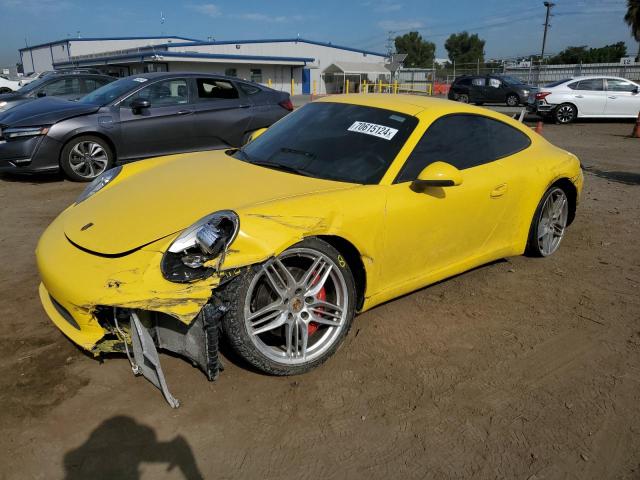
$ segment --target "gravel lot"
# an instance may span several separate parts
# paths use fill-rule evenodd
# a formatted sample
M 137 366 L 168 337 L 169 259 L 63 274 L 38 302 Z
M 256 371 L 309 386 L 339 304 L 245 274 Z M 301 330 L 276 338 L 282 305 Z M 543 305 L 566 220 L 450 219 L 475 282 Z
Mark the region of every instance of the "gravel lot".
M 2 288 L 0 343 L 0 477 L 10 479 L 41 478 L 297 478 L 371 478 L 640 479 L 640 139 L 628 139 L 633 123 L 586 122 L 567 126 L 544 125 L 545 137 L 580 156 L 586 171 L 585 192 L 576 219 L 557 254 L 548 259 L 512 258 L 490 264 L 386 304 L 358 317 L 344 347 L 322 367 L 301 377 L 275 378 L 258 374 L 230 360 L 218 383 L 209 384 L 201 372 L 180 359 L 163 355 L 163 365 L 171 390 L 184 406 L 171 411 L 158 391 L 142 378 L 134 378 L 125 357 L 112 357 L 101 363 L 83 354 L 50 323 L 39 304 L 33 251 L 42 230 L 84 187 L 55 177 L 33 178 L 0 177 L 0 284 Z

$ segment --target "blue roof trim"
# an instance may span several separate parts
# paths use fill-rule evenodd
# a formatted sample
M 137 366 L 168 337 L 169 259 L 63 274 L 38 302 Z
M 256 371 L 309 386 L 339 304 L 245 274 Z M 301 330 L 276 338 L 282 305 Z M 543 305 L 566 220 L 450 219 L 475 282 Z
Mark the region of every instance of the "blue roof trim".
M 53 65 L 58 66 L 92 64 L 100 64 L 115 60 L 140 59 L 140 62 L 155 56 L 167 57 L 190 58 L 232 59 L 239 60 L 248 60 L 279 61 L 296 62 L 303 63 L 312 62 L 316 59 L 308 57 L 287 57 L 269 56 L 247 55 L 219 54 L 194 53 L 182 52 L 171 52 L 163 51 L 158 53 L 150 52 L 114 56 L 98 57 L 90 59 L 75 61 L 58 62 Z
M 322 46 L 360 53 L 386 57 L 386 54 L 382 53 L 365 50 L 333 44 L 328 42 L 323 42 L 299 38 L 283 38 L 281 39 L 266 39 L 244 40 L 237 40 L 206 42 L 200 41 L 196 42 L 174 43 L 169 44 L 172 46 L 183 46 L 206 45 L 246 44 L 257 43 L 273 43 L 296 42 L 305 43 Z
M 148 39 L 152 40 L 157 39 L 163 39 L 167 38 L 170 39 L 187 40 L 188 44 L 195 43 L 200 43 L 203 41 L 199 39 L 193 39 L 188 37 L 167 35 L 165 36 L 138 36 L 116 37 L 98 37 L 76 38 L 68 38 L 60 40 L 39 44 L 29 46 L 18 49 L 21 51 L 55 45 L 72 41 L 98 41 L 102 40 L 106 41 L 113 40 L 141 40 Z M 157 44 L 160 45 L 174 45 L 174 43 L 167 43 L 165 44 Z M 185 42 L 180 42 L 181 44 Z

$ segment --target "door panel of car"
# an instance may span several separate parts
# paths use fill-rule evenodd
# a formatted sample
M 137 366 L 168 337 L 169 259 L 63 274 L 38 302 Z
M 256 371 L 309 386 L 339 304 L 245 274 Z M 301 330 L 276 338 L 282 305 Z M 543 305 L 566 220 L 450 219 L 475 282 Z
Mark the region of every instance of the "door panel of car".
M 604 88 L 604 82 L 602 78 L 582 80 L 569 84 L 568 87 L 572 90 L 569 95 L 573 102 L 577 107 L 580 115 L 603 115 L 605 111 L 606 99 L 607 94 Z
M 492 102 L 504 102 L 506 98 L 507 92 L 507 88 L 504 82 L 499 79 L 490 77 L 487 79 L 487 83 L 485 89 L 487 101 Z
M 640 93 L 637 92 L 638 86 L 631 81 L 619 79 L 607 79 L 607 96 L 605 110 L 605 114 L 613 116 L 627 116 L 636 117 L 640 111 Z
M 208 77 L 194 78 L 194 91 L 197 99 L 195 103 L 194 142 L 197 147 L 205 149 L 224 148 L 228 146 L 240 146 L 253 114 L 253 105 L 246 95 L 237 88 L 232 81 Z
M 474 77 L 471 81 L 471 85 L 469 88 L 469 98 L 471 102 L 482 102 L 487 101 L 486 82 L 486 78 L 482 77 Z
M 388 188 L 386 216 L 385 264 L 383 278 L 390 288 L 401 284 L 408 279 L 426 277 L 478 258 L 485 258 L 506 248 L 511 240 L 508 229 L 503 228 L 503 218 L 512 201 L 507 170 L 498 158 L 526 149 L 531 142 L 527 136 L 502 122 L 479 115 L 456 114 L 440 118 L 429 127 L 403 167 L 395 183 Z M 436 161 L 442 161 L 460 168 L 464 181 L 459 186 L 420 188 L 412 183 L 423 168 Z
M 251 112 L 252 114 L 249 123 L 247 127 L 247 131 L 252 131 L 270 126 L 289 112 L 277 103 L 277 93 L 263 90 L 257 86 L 243 82 L 236 82 L 237 86 L 244 94 L 252 104 Z
M 194 150 L 192 130 L 194 106 L 189 91 L 187 78 L 175 78 L 154 82 L 121 102 L 119 110 L 119 121 L 121 142 L 117 147 L 119 159 L 133 159 Z M 148 100 L 151 106 L 135 113 L 130 104 L 136 99 Z

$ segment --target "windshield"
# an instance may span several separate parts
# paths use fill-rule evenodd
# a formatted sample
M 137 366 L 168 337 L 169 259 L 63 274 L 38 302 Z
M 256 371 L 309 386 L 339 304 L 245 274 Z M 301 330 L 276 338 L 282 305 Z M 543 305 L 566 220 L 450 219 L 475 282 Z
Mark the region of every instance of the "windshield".
M 17 90 L 21 93 L 28 93 L 42 86 L 48 79 L 49 78 L 44 77 L 40 77 L 26 84 Z
M 79 102 L 82 103 L 104 106 L 116 99 L 129 92 L 134 90 L 147 80 L 146 79 L 142 83 L 140 78 L 135 79 L 128 77 L 117 80 L 93 91 L 80 99 Z
M 348 104 L 319 102 L 308 104 L 283 118 L 255 140 L 233 155 L 238 159 L 263 166 L 292 172 L 297 174 L 319 178 L 361 184 L 375 184 L 379 182 L 417 124 L 415 117 L 388 110 Z

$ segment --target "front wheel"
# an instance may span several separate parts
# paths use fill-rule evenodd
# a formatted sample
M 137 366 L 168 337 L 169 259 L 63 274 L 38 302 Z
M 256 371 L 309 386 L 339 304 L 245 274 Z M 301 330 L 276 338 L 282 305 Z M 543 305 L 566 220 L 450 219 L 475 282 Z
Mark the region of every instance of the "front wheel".
M 527 247 L 527 252 L 530 256 L 545 257 L 552 255 L 558 249 L 565 232 L 568 221 L 569 207 L 567 195 L 563 189 L 559 187 L 551 187 L 543 196 L 535 212 L 530 229 Z
M 321 240 L 311 238 L 294 245 L 276 257 L 254 268 L 250 272 L 235 279 L 223 288 L 221 294 L 229 309 L 223 319 L 223 328 L 228 341 L 234 350 L 251 365 L 267 373 L 277 375 L 291 375 L 303 373 L 321 364 L 338 349 L 350 329 L 355 312 L 355 289 L 352 273 L 344 258 L 332 246 Z
M 456 99 L 456 101 L 463 103 L 469 103 L 469 96 L 466 94 L 457 94 Z
M 101 138 L 95 136 L 85 135 L 73 139 L 66 144 L 62 151 L 60 162 L 60 166 L 67 176 L 74 181 L 87 182 L 92 180 L 114 165 L 114 155 L 108 144 Z

